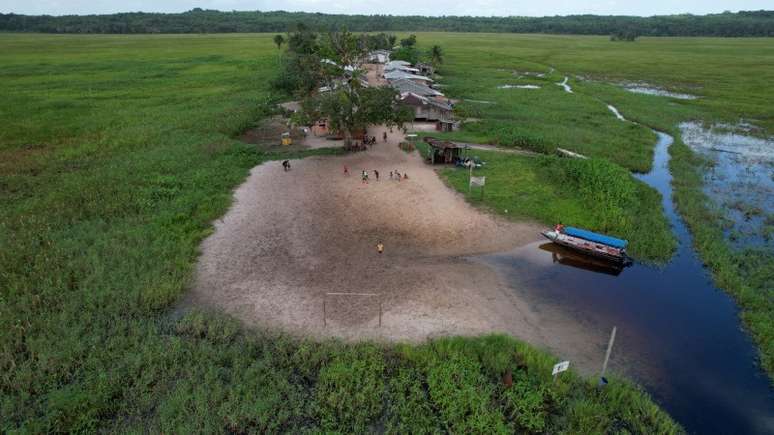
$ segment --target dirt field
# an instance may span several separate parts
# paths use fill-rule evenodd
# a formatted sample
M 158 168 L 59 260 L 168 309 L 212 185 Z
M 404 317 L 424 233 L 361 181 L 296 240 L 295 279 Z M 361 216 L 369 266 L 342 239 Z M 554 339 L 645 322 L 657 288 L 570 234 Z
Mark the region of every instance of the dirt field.
M 539 227 L 533 224 L 507 222 L 476 210 L 443 184 L 431 167 L 423 163 L 416 153 L 407 154 L 397 148 L 401 133 L 389 134 L 388 143 L 381 142 L 382 128 L 369 131 L 380 140 L 370 151 L 339 157 L 310 158 L 292 162 L 293 170 L 285 173 L 278 161 L 255 167 L 247 181 L 235 191 L 235 203 L 225 217 L 216 223 L 216 232 L 205 241 L 190 302 L 221 308 L 250 324 L 279 327 L 289 332 L 356 339 L 365 337 L 415 341 L 436 335 L 505 331 L 539 342 L 530 310 L 513 296 L 490 269 L 464 256 L 507 250 L 537 240 Z M 390 180 L 389 171 L 396 170 L 409 175 L 408 181 Z M 326 293 L 372 293 L 380 296 L 335 296 Z M 369 170 L 369 184 L 361 183 L 360 171 Z M 381 239 L 386 251 L 378 255 L 375 244 Z M 382 307 L 382 328 L 378 327 L 380 303 Z M 380 171 L 380 181 L 374 179 L 373 169 Z M 345 164 L 351 175 L 342 174 Z

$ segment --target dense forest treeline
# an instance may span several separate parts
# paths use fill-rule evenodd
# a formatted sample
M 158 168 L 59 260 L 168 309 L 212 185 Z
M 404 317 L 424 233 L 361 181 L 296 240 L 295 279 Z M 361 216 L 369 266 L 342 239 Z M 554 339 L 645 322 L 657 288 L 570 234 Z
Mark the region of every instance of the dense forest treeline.
M 325 31 L 334 28 L 345 27 L 352 31 L 435 31 L 541 33 L 605 35 L 628 33 L 645 36 L 774 36 L 774 11 L 750 11 L 705 15 L 678 15 L 646 17 L 581 15 L 546 17 L 490 17 L 444 16 L 439 17 L 376 15 L 338 15 L 315 13 L 276 11 L 272 12 L 246 11 L 225 12 L 197 9 L 182 13 L 121 13 L 108 15 L 34 16 L 11 14 L 0 14 L 0 31 L 59 33 L 215 33 L 242 32 L 283 32 L 291 30 L 296 23 L 303 22 L 312 30 Z

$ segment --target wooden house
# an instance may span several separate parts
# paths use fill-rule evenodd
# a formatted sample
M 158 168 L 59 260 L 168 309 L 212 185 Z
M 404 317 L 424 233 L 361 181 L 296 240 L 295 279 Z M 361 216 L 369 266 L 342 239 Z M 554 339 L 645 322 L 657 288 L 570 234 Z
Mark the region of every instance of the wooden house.
M 410 92 L 402 94 L 400 100 L 401 104 L 411 107 L 414 111 L 414 119 L 427 121 L 452 120 L 452 106 L 446 103 L 430 98 L 424 97 Z
M 456 143 L 431 137 L 425 137 L 424 142 L 429 146 L 430 150 L 428 160 L 431 164 L 442 163 L 451 164 L 461 157 L 464 148 Z

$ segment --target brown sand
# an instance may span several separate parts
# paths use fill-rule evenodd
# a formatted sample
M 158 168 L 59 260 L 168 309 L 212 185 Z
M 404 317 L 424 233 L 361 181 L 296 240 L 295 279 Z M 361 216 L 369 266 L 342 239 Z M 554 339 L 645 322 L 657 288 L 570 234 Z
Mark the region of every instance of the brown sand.
M 270 162 L 254 168 L 246 182 L 235 191 L 235 202 L 223 219 L 215 223 L 216 231 L 204 243 L 190 302 L 218 307 L 250 324 L 277 327 L 290 332 L 318 336 L 335 336 L 353 339 L 366 337 L 414 341 L 437 335 L 482 333 L 495 331 L 508 332 L 532 342 L 545 342 L 534 326 L 536 318 L 527 305 L 518 300 L 489 268 L 464 256 L 508 250 L 538 239 L 538 225 L 509 222 L 474 209 L 459 195 L 444 185 L 431 167 L 422 162 L 417 153 L 407 154 L 396 147 L 403 134 L 390 134 L 388 143 L 381 142 L 383 128 L 376 128 L 368 132 L 379 140 L 371 150 L 340 157 L 321 157 L 292 161 L 293 170 L 284 172 L 279 162 Z M 408 174 L 409 180 L 398 181 L 389 179 L 390 170 Z M 337 296 L 326 293 L 372 293 L 380 296 Z M 370 182 L 364 185 L 359 178 L 363 169 L 369 170 Z M 375 245 L 381 239 L 386 251 L 378 255 Z M 381 181 L 374 180 L 373 169 L 380 171 Z M 382 308 L 382 327 L 378 327 L 380 304 Z M 343 165 L 349 168 L 350 176 L 343 176 Z

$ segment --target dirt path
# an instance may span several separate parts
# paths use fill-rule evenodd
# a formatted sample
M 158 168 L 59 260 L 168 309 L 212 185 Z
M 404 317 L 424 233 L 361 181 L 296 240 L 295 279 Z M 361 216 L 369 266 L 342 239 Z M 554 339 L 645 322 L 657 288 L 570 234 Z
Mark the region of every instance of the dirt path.
M 384 129 L 376 128 L 368 132 L 380 140 L 371 150 L 340 157 L 323 157 L 292 161 L 293 170 L 285 172 L 277 161 L 255 167 L 246 182 L 235 191 L 235 203 L 202 246 L 202 254 L 189 303 L 218 307 L 251 324 L 265 325 L 307 335 L 418 341 L 434 335 L 471 334 L 495 331 L 508 332 L 533 342 L 542 342 L 531 309 L 513 295 L 487 266 L 463 258 L 470 255 L 507 250 L 537 240 L 539 227 L 533 224 L 508 222 L 474 209 L 442 182 L 431 167 L 423 163 L 416 153 L 407 154 L 396 147 L 403 134 L 389 133 L 388 144 L 381 141 Z M 389 172 L 396 169 L 410 178 L 401 182 L 389 179 Z M 381 296 L 326 296 L 326 293 L 373 293 Z M 370 182 L 364 185 L 358 176 L 363 169 L 370 171 Z M 385 254 L 376 253 L 377 239 L 384 241 Z M 380 300 L 382 308 L 382 328 L 378 327 Z M 374 180 L 373 169 L 380 171 L 381 181 Z M 345 164 L 352 175 L 343 176 Z M 324 325 L 323 302 L 326 312 Z

